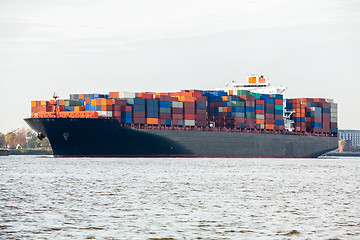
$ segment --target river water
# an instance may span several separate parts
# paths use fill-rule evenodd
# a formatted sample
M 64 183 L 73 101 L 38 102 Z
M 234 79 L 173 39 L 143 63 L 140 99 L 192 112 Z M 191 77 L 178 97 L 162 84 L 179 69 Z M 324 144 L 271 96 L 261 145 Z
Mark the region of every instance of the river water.
M 10 156 L 0 158 L 0 239 L 11 239 L 360 239 L 360 158 L 288 159 L 145 159 L 55 158 L 48 156 Z

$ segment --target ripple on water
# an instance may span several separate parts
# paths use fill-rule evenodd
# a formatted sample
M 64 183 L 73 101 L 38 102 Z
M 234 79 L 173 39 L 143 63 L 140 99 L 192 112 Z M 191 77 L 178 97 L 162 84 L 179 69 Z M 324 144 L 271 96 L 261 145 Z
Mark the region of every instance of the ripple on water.
M 342 159 L 98 159 L 69 159 L 46 158 L 34 156 L 11 156 L 6 159 L 0 159 L 0 215 L 0 232 L 13 239 L 55 238 L 84 239 L 219 239 L 254 239 L 261 238 L 276 239 L 280 238 L 323 239 L 360 239 L 360 158 Z

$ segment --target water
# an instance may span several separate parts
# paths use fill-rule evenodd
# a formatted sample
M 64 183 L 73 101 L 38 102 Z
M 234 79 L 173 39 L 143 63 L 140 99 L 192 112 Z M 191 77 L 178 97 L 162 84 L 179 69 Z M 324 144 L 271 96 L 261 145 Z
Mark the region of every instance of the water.
M 0 238 L 5 239 L 250 239 L 360 239 L 360 158 L 296 159 L 102 159 L 70 158 L 64 159 L 42 156 L 11 156 L 0 158 Z

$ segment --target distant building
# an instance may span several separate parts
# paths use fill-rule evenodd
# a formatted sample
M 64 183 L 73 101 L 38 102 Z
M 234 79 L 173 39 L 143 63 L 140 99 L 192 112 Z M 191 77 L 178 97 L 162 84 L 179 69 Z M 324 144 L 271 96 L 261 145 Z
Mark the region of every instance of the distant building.
M 360 130 L 338 130 L 339 141 L 344 139 L 350 142 L 351 142 L 351 147 L 360 147 Z

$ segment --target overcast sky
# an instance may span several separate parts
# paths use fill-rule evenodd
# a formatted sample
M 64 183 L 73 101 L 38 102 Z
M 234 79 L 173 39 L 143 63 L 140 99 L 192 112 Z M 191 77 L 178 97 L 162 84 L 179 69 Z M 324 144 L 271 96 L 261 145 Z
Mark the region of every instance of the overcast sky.
M 51 0 L 0 0 L 0 132 L 4 133 L 25 125 L 23 118 L 30 116 L 30 100 L 50 99 L 55 90 L 62 98 L 68 98 L 70 93 L 106 93 L 110 91 L 177 91 L 183 89 L 206 89 L 223 87 L 224 78 L 243 82 L 249 72 L 261 73 L 269 77 L 273 85 L 287 85 L 286 97 L 317 97 L 332 98 L 339 103 L 339 128 L 344 129 L 360 129 L 360 0 L 344 0 L 224 0 L 220 1 L 204 0 L 184 0 L 180 1 L 162 0 Z

